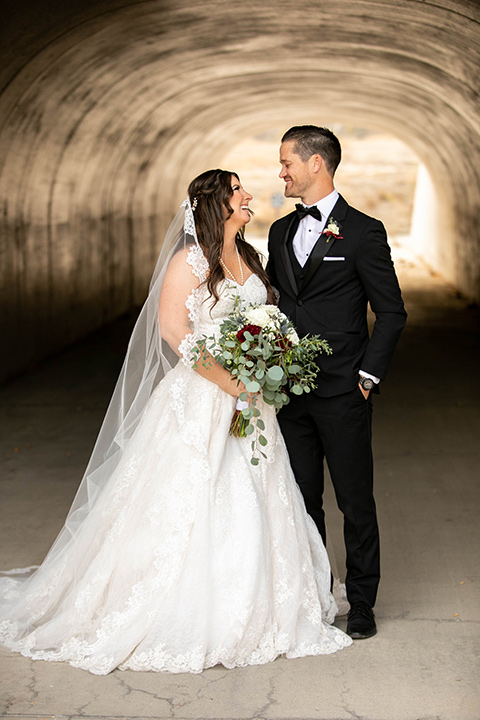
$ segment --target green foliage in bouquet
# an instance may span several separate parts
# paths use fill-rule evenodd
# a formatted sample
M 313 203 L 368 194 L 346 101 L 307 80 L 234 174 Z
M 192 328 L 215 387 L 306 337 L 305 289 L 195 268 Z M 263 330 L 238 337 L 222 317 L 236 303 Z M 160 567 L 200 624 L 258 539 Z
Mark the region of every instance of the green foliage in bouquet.
M 238 296 L 233 312 L 221 323 L 219 336 L 204 337 L 195 348 L 197 360 L 208 366 L 212 358 L 223 365 L 237 380 L 245 385 L 246 391 L 240 394 L 240 401 L 249 402 L 248 407 L 235 411 L 230 430 L 231 434 L 242 437 L 252 436 L 252 464 L 257 465 L 259 461 L 257 451 L 266 458 L 260 447 L 265 447 L 268 441 L 262 433 L 266 428 L 256 404 L 256 395 L 260 393 L 266 403 L 274 406 L 277 412 L 290 401 L 289 392 L 298 395 L 310 392 L 314 387 L 319 368 L 315 361 L 320 353 L 331 354 L 332 350 L 326 341 L 318 336 L 306 336 L 300 339 L 291 321 L 274 305 L 250 305 L 242 308 Z

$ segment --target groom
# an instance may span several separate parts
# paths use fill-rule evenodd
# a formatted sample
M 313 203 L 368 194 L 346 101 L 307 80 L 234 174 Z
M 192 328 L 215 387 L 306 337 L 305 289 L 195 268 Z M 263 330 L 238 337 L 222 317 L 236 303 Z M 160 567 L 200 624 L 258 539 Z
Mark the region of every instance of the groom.
M 280 151 L 281 177 L 285 183 L 285 196 L 302 199 L 295 211 L 275 222 L 270 229 L 268 270 L 271 282 L 280 292 L 279 308 L 294 322 L 300 335 L 318 334 L 329 342 L 334 354 L 319 356 L 320 371 L 314 392 L 291 397 L 290 403 L 283 408 L 278 417 L 295 476 L 304 496 L 307 510 L 315 522 L 325 543 L 326 535 L 322 498 L 324 487 L 324 457 L 328 465 L 338 505 L 344 516 L 344 534 L 346 549 L 346 588 L 350 607 L 346 632 L 354 639 L 369 638 L 377 632 L 373 610 L 379 581 L 379 540 L 373 489 L 373 469 L 371 439 L 372 392 L 378 392 L 378 385 L 385 375 L 406 319 L 406 313 L 382 223 L 352 208 L 334 188 L 333 177 L 341 158 L 340 142 L 329 129 L 307 125 L 293 127 L 283 135 Z M 375 322 L 370 338 L 367 325 L 367 303 L 375 314 Z

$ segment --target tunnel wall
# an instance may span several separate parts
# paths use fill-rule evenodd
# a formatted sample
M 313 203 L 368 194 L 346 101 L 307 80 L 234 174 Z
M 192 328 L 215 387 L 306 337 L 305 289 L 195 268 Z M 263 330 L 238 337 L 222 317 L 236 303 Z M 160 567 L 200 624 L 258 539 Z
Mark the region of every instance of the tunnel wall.
M 0 54 L 0 192 L 2 218 L 0 231 L 2 340 L 8 351 L 1 354 L 0 380 L 15 374 L 142 302 L 163 233 L 185 193 L 188 182 L 196 173 L 219 163 L 226 150 L 244 138 L 268 128 L 308 122 L 357 124 L 395 134 L 415 151 L 427 169 L 436 194 L 437 212 L 423 226 L 415 241 L 434 267 L 471 300 L 480 300 L 480 249 L 479 210 L 480 126 L 478 107 L 480 52 L 480 8 L 470 0 L 442 0 L 426 3 L 415 0 L 339 0 L 335 2 L 246 2 L 240 6 L 213 0 L 198 5 L 188 0 L 137 2 L 65 2 L 60 9 L 42 0 L 11 9 L 5 19 Z

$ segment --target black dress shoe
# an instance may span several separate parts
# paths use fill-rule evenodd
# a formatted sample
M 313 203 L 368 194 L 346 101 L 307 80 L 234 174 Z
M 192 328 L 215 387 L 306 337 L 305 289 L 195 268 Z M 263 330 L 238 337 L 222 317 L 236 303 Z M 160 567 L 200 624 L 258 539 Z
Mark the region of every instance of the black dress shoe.
M 366 639 L 375 635 L 377 631 L 373 610 L 365 603 L 361 601 L 357 601 L 352 603 L 348 614 L 347 633 L 352 639 Z

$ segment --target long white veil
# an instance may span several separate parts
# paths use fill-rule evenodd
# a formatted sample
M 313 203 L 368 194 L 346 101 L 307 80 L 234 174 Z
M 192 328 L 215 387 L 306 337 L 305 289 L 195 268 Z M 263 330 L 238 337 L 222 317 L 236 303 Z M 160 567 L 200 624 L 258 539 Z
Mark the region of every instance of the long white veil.
M 190 244 L 198 244 L 191 204 L 188 198 L 181 205 L 166 234 L 150 285 L 148 296 L 142 308 L 132 333 L 123 365 L 86 470 L 63 527 L 38 571 L 32 576 L 33 567 L 0 573 L 0 600 L 2 608 L 15 602 L 18 597 L 22 583 L 26 580 L 35 582 L 35 576 L 41 574 L 44 582 L 55 561 L 75 539 L 79 531 L 121 460 L 127 444 L 137 426 L 152 392 L 160 381 L 179 359 L 161 336 L 158 318 L 159 300 L 166 270 L 173 254 Z

